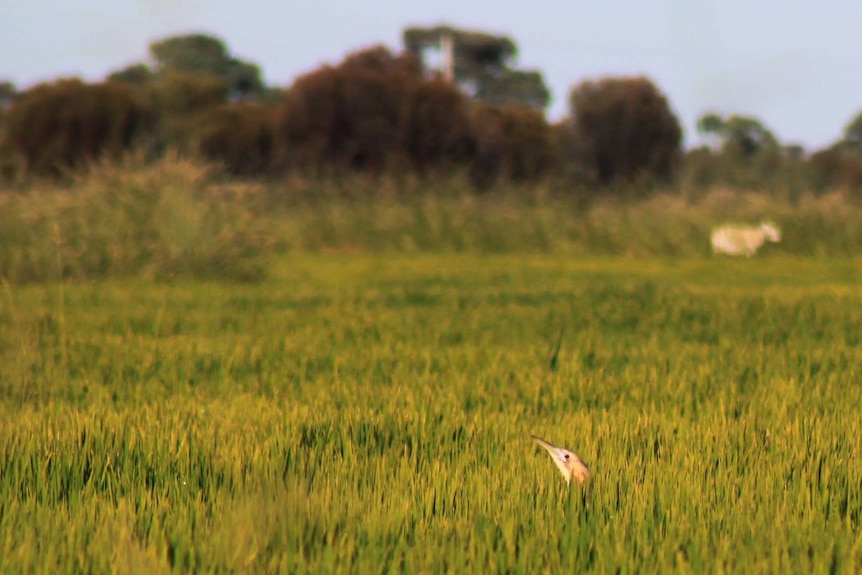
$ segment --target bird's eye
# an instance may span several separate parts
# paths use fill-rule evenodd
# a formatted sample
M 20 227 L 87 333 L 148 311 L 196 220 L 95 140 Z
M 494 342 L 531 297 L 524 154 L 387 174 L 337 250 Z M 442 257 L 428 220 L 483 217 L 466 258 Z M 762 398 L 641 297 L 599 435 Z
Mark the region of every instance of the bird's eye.
M 564 459 L 568 460 L 570 458 L 569 454 L 565 454 L 564 457 Z

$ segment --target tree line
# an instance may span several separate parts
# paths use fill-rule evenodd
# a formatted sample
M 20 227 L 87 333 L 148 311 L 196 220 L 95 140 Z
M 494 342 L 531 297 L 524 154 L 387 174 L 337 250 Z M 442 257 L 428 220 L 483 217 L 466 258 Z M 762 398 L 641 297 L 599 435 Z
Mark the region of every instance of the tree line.
M 325 65 L 302 76 L 285 88 L 266 87 L 258 66 L 232 56 L 221 39 L 204 35 L 173 36 L 150 44 L 151 65 L 139 63 L 115 72 L 99 83 L 64 78 L 17 92 L 12 84 L 0 82 L 0 177 L 27 174 L 60 176 L 98 159 L 118 157 L 136 148 L 155 158 L 169 150 L 198 155 L 241 177 L 276 177 L 287 172 L 323 176 L 353 172 L 375 175 L 410 172 L 426 178 L 463 171 L 477 188 L 486 189 L 501 181 L 526 182 L 552 178 L 599 189 L 623 189 L 626 184 L 681 182 L 694 185 L 765 185 L 783 178 L 815 190 L 837 187 L 862 190 L 862 113 L 849 123 L 840 141 L 811 155 L 798 146 L 783 145 L 757 118 L 705 114 L 697 125 L 708 144 L 684 152 L 681 127 L 664 93 L 646 77 L 608 77 L 582 83 L 570 89 L 568 117 L 554 124 L 544 118 L 547 93 L 538 71 L 517 71 L 506 62 L 517 49 L 510 39 L 440 28 L 406 30 L 404 53 L 377 46 L 350 53 L 336 65 Z M 454 38 L 454 80 L 429 70 L 422 58 L 422 43 L 446 34 Z M 647 191 L 649 185 L 628 187 Z

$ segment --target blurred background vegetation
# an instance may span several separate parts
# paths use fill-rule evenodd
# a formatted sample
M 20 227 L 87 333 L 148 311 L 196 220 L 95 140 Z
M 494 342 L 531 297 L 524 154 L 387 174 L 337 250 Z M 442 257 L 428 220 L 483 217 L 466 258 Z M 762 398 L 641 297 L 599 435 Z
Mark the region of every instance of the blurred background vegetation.
M 302 76 L 286 88 L 265 85 L 258 65 L 235 58 L 221 39 L 197 33 L 153 41 L 147 60 L 114 72 L 98 84 L 63 78 L 18 91 L 11 82 L 0 82 L 0 160 L 4 187 L 8 188 L 33 175 L 61 177 L 97 159 L 118 157 L 132 150 L 143 150 L 153 160 L 172 150 L 212 162 L 227 174 L 247 178 L 273 178 L 289 174 L 317 175 L 366 174 L 412 174 L 431 179 L 456 173 L 467 174 L 475 189 L 487 189 L 501 182 L 558 181 L 596 197 L 624 191 L 642 196 L 669 184 L 686 191 L 720 185 L 745 188 L 792 188 L 817 192 L 840 189 L 857 195 L 862 187 L 862 114 L 849 120 L 843 137 L 825 150 L 810 150 L 781 142 L 756 118 L 706 113 L 697 124 L 705 146 L 685 150 L 681 126 L 660 87 L 645 77 L 605 77 L 571 87 L 568 116 L 557 122 L 547 122 L 544 113 L 550 97 L 540 71 L 515 69 L 516 43 L 508 37 L 446 27 L 404 29 L 402 53 L 380 45 L 355 51 L 335 65 L 325 65 Z M 439 65 L 441 46 L 452 53 Z
M 680 255 L 707 253 L 708 228 L 723 219 L 773 218 L 788 232 L 778 249 L 791 254 L 851 255 L 862 246 L 858 203 L 862 195 L 862 114 L 849 120 L 843 137 L 825 149 L 811 150 L 781 142 L 758 118 L 706 113 L 697 124 L 704 146 L 685 149 L 680 123 L 660 87 L 646 77 L 601 77 L 570 88 L 568 116 L 554 123 L 545 118 L 549 93 L 538 70 L 521 70 L 512 65 L 518 48 L 511 38 L 446 27 L 405 29 L 402 53 L 383 46 L 366 47 L 301 76 L 289 87 L 266 86 L 258 65 L 234 57 L 221 39 L 195 33 L 153 41 L 148 58 L 92 84 L 69 77 L 19 90 L 11 82 L 0 82 L 0 276 L 11 281 L 145 272 L 167 277 L 186 274 L 250 280 L 264 274 L 263 254 L 307 250 L 427 250 Z M 433 62 L 444 51 L 443 66 Z

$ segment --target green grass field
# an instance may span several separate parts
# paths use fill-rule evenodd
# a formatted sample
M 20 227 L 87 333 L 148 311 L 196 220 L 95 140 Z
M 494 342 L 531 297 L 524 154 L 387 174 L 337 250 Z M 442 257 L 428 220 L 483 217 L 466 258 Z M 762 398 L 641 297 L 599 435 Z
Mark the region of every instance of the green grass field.
M 42 573 L 419 572 L 698 572 L 849 573 L 862 571 L 862 269 L 858 260 L 795 258 L 774 254 L 744 262 L 695 256 L 680 259 L 580 258 L 551 255 L 308 255 L 280 258 L 265 282 L 247 285 L 179 279 L 173 284 L 132 278 L 4 286 L 0 308 L 0 571 Z M 589 489 L 567 486 L 545 452 L 529 439 L 532 432 L 580 453 L 594 472 Z

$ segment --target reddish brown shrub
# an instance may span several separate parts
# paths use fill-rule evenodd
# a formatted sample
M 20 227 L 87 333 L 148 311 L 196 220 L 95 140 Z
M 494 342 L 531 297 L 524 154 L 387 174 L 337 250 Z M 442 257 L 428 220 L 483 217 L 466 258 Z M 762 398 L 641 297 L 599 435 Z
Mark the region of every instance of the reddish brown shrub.
M 308 168 L 319 171 L 326 168 L 379 171 L 391 163 L 400 152 L 400 131 L 407 98 L 411 88 L 418 80 L 412 58 L 394 56 L 386 48 L 373 48 L 348 56 L 338 68 L 324 67 L 298 79 L 287 92 L 276 114 L 277 133 L 284 150 L 286 163 L 292 167 Z
M 470 105 L 465 96 L 452 85 L 441 80 L 434 80 L 415 84 L 410 94 L 402 126 L 402 133 L 404 149 L 413 167 L 421 174 L 431 171 L 447 170 L 459 163 L 466 165 L 472 155 L 474 146 L 470 123 Z
M 480 187 L 487 187 L 501 177 L 516 181 L 525 181 L 538 178 L 548 173 L 552 169 L 555 159 L 555 138 L 552 127 L 546 122 L 541 112 L 527 108 L 501 108 L 479 105 L 474 111 L 472 125 L 476 148 L 470 172 L 473 182 Z
M 247 103 L 223 105 L 203 113 L 200 117 L 195 145 L 196 149 L 204 158 L 222 164 L 228 172 L 234 175 L 260 175 L 269 170 L 273 158 L 274 142 L 270 112 L 263 104 Z
M 681 128 L 665 97 L 649 79 L 641 77 L 631 78 L 609 78 L 581 84 L 573 89 L 570 99 L 572 126 L 588 163 L 592 165 L 600 182 L 607 183 L 616 180 L 629 180 L 646 175 L 662 179 L 670 179 L 681 153 Z
M 74 79 L 39 85 L 29 90 L 10 107 L 5 118 L 5 138 L 8 146 L 25 160 L 27 169 L 35 173 L 56 174 L 63 170 L 106 155 L 117 155 L 131 147 L 136 138 L 150 132 L 153 122 L 153 113 L 147 101 L 127 86 L 116 83 L 87 84 Z

